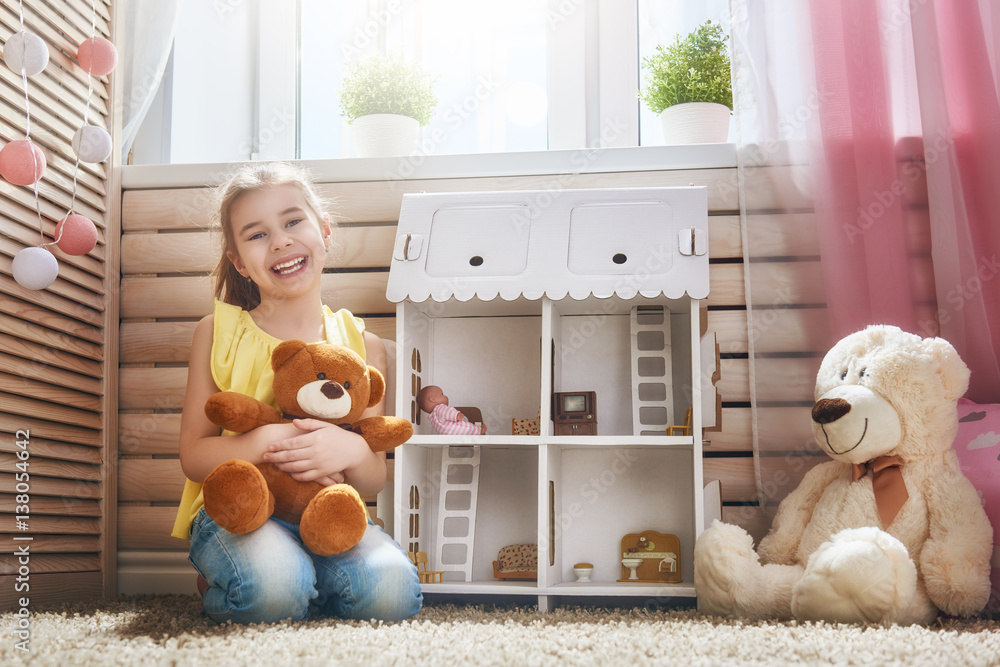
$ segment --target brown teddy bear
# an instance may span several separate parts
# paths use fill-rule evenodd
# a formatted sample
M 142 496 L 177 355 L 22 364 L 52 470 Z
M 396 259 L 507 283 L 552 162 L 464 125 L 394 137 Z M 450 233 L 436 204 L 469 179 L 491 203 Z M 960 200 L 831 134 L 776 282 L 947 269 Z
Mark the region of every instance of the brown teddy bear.
M 386 451 L 408 440 L 413 432 L 411 424 L 403 418 L 381 416 L 358 419 L 366 409 L 377 404 L 385 394 L 384 377 L 349 348 L 328 344 L 307 344 L 297 340 L 282 342 L 272 354 L 274 396 L 281 412 L 257 399 L 234 392 L 218 392 L 208 399 L 205 410 L 211 422 L 229 431 L 243 433 L 262 425 L 289 422 L 296 418 L 313 418 L 339 425 L 363 436 L 373 451 Z M 299 525 L 301 538 L 308 549 L 317 555 L 326 556 L 344 552 L 360 541 L 367 527 L 367 513 L 364 503 L 355 489 L 347 484 L 324 486 L 316 482 L 299 482 L 269 463 L 256 465 L 234 458 L 218 466 L 204 480 L 203 493 L 206 512 L 220 526 L 234 534 L 245 534 L 258 528 L 271 516 Z

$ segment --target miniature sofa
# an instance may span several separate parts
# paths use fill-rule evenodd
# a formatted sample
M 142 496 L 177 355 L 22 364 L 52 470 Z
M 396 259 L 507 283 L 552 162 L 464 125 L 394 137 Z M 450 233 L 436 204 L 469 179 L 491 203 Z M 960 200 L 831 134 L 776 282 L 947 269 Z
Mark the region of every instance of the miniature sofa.
M 519 544 L 506 546 L 500 549 L 497 560 L 493 561 L 493 569 L 494 577 L 502 581 L 509 579 L 537 579 L 537 544 Z

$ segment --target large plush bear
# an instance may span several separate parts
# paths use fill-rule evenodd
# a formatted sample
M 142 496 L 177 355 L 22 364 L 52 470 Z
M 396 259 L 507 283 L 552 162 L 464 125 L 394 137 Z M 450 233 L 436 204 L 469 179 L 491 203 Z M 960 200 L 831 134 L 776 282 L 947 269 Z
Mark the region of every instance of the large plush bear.
M 306 344 L 295 339 L 281 343 L 273 352 L 271 362 L 274 370 L 273 391 L 281 412 L 251 397 L 234 392 L 220 392 L 210 397 L 204 410 L 215 425 L 240 434 L 261 425 L 291 421 L 296 418 L 315 418 L 339 425 L 362 435 L 373 451 L 385 451 L 405 442 L 412 434 L 411 422 L 395 417 L 372 417 L 360 419 L 362 413 L 379 402 L 385 394 L 384 377 L 349 348 L 327 344 Z M 203 492 L 206 512 L 221 527 L 235 534 L 245 534 L 260 527 L 272 515 L 289 522 L 298 523 L 303 543 L 311 552 L 324 556 L 345 552 L 360 541 L 367 527 L 367 509 L 356 490 L 348 484 L 324 486 L 316 482 L 298 482 L 269 463 L 255 465 L 235 458 L 218 466 L 204 479 Z
M 940 338 L 924 339 L 891 326 L 871 326 L 838 342 L 825 357 L 818 372 L 812 418 L 817 444 L 834 460 L 814 466 L 779 506 L 771 530 L 754 552 L 752 538 L 739 527 L 715 521 L 699 538 L 695 547 L 695 579 L 700 609 L 712 613 L 749 617 L 906 624 L 931 621 L 940 611 L 950 615 L 969 615 L 981 610 L 988 601 L 992 530 L 977 493 L 961 471 L 952 445 L 957 429 L 956 403 L 966 390 L 970 373 L 952 346 Z

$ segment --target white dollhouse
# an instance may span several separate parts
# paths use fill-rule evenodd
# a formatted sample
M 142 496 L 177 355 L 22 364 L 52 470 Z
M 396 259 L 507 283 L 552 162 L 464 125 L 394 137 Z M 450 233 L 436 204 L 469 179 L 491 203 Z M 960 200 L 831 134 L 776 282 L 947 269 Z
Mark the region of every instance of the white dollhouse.
M 393 529 L 397 540 L 409 551 L 428 554 L 428 569 L 443 573 L 440 583 L 425 583 L 426 593 L 537 596 L 541 610 L 567 596 L 695 597 L 692 561 L 694 540 L 717 505 L 714 493 L 706 508 L 702 474 L 702 431 L 716 422 L 717 345 L 704 331 L 704 303 L 709 291 L 707 196 L 702 187 L 425 194 L 406 194 L 403 200 L 386 296 L 397 304 L 396 414 L 413 420 L 416 434 L 395 452 Z M 622 536 L 649 530 L 676 535 L 681 583 L 623 580 Z M 478 407 L 488 431 L 476 436 L 438 436 L 414 400 L 420 387 L 439 385 L 454 407 Z M 527 546 L 537 553 L 536 576 L 499 580 L 492 564 L 510 545 Z M 559 427 L 577 405 L 582 413 L 595 397 L 594 414 L 579 416 L 586 429 Z M 588 581 L 577 582 L 573 565 L 585 562 L 594 566 Z M 535 425 L 526 434 L 516 423 Z

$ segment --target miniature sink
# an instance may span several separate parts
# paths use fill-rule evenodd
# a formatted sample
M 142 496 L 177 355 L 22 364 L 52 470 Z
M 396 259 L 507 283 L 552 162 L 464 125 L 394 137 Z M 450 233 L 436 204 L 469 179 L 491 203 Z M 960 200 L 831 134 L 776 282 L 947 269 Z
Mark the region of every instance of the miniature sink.
M 621 562 L 623 566 L 630 569 L 629 580 L 638 580 L 637 569 L 643 562 L 641 558 L 623 558 Z

